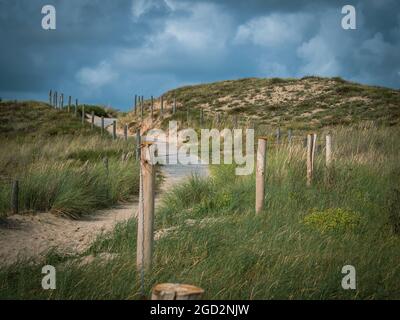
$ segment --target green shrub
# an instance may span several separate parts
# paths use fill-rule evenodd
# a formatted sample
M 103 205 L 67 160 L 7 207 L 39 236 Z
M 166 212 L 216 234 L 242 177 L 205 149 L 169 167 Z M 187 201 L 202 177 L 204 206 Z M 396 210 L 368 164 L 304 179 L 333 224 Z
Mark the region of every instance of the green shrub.
M 318 230 L 323 233 L 331 231 L 344 231 L 351 230 L 357 227 L 361 219 L 361 217 L 359 213 L 350 210 L 339 208 L 330 208 L 322 211 L 316 210 L 312 210 L 309 214 L 305 216 L 303 220 L 304 224 Z

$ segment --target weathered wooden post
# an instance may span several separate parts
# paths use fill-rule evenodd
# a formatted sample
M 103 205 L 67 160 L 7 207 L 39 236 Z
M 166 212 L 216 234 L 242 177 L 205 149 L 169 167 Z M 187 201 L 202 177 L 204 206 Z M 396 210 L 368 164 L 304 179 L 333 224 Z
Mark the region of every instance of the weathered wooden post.
M 307 186 L 310 186 L 312 183 L 314 167 L 314 158 L 315 148 L 314 144 L 316 143 L 316 134 L 308 134 L 307 137 Z
M 112 130 L 113 134 L 113 140 L 116 140 L 117 137 L 116 132 L 116 120 L 114 120 L 113 123 L 113 130 L 112 128 L 113 132 Z
M 173 108 L 173 114 L 177 113 L 176 112 L 176 97 L 174 97 Z
M 141 147 L 141 137 L 140 130 L 139 128 L 136 132 L 136 159 L 139 160 L 141 155 L 141 150 L 140 145 Z
M 51 107 L 52 103 L 52 90 L 50 90 L 49 93 L 49 104 Z
M 234 128 L 237 128 L 238 126 L 238 116 L 236 115 L 234 115 L 233 122 Z
M 326 167 L 329 168 L 331 167 L 332 163 L 332 139 L 330 134 L 326 135 Z
M 83 125 L 84 125 L 85 119 L 85 107 L 83 104 L 81 109 L 82 115 L 81 113 L 82 117 L 81 120 L 82 124 Z
M 288 131 L 288 143 L 291 144 L 292 140 L 292 131 L 290 128 Z
M 104 116 L 101 116 L 101 135 L 105 134 L 104 133 Z
M 57 108 L 58 100 L 58 95 L 56 90 L 54 93 L 53 101 L 54 107 L 55 108 Z
M 68 103 L 68 110 L 67 108 L 68 112 L 69 113 L 71 109 L 71 102 L 72 98 L 73 97 L 69 96 Z
M 60 99 L 60 109 L 63 109 L 64 103 L 64 95 L 62 92 Z
M 281 136 L 281 131 L 279 126 L 276 131 L 276 143 L 279 144 L 280 144 Z
M 12 210 L 13 214 L 18 214 L 19 212 L 19 182 L 18 180 L 14 180 L 12 186 L 11 205 Z
M 267 137 L 260 137 L 258 140 L 257 156 L 256 161 L 257 159 L 256 166 L 256 207 L 255 205 L 256 210 L 256 214 L 260 213 L 264 209 L 265 187 L 265 173 L 266 159 L 266 155 Z
M 91 130 L 94 130 L 94 123 L 95 115 L 93 110 L 91 113 Z
M 137 96 L 135 93 L 134 100 L 134 113 L 136 117 L 137 114 Z
M 187 125 L 189 125 L 190 120 L 190 118 L 189 111 L 190 113 L 189 109 L 190 111 L 189 106 L 187 106 Z
M 137 271 L 147 271 L 151 268 L 153 247 L 154 229 L 154 219 L 155 171 L 155 167 L 152 162 L 150 150 L 152 143 L 146 142 L 141 145 L 142 149 L 140 164 L 141 164 L 140 184 L 139 201 L 137 244 Z
M 204 290 L 198 287 L 191 285 L 186 284 L 166 283 L 162 283 L 164 284 L 159 284 L 155 286 L 152 290 L 152 295 L 151 300 L 200 300 L 203 294 L 204 294 Z
M 75 108 L 74 113 L 77 118 L 78 110 L 78 99 L 76 99 L 75 104 Z
M 128 124 L 125 124 L 124 127 L 124 140 L 127 141 L 128 139 Z

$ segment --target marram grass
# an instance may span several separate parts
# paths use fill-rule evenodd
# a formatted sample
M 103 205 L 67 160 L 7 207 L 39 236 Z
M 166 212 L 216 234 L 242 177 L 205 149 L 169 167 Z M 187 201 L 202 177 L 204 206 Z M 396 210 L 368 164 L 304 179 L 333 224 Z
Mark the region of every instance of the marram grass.
M 204 288 L 206 299 L 400 299 L 400 240 L 398 232 L 400 217 L 396 197 L 399 186 L 399 132 L 397 128 L 382 129 L 376 128 L 339 129 L 331 133 L 334 138 L 334 164 L 328 176 L 323 159 L 323 150 L 317 154 L 314 180 L 311 187 L 306 187 L 305 149 L 301 146 L 274 148 L 268 149 L 266 184 L 266 208 L 258 215 L 254 215 L 254 176 L 238 177 L 234 175 L 234 166 L 216 166 L 212 168 L 212 177 L 205 179 L 196 177 L 170 191 L 163 199 L 163 205 L 156 211 L 155 230 L 164 230 L 164 236 L 155 242 L 153 268 L 145 277 L 145 292 L 148 297 L 153 285 L 164 282 L 190 283 Z M 52 253 L 41 265 L 20 263 L 0 271 L 0 298 L 55 299 L 140 299 L 140 278 L 136 268 L 136 221 L 132 220 L 119 226 L 111 233 L 100 237 L 84 255 L 92 254 L 99 257 L 105 253 L 112 253 L 114 258 L 106 261 L 97 260 L 83 267 L 70 258 Z M 357 217 L 357 227 L 323 232 L 304 223 L 312 210 L 318 215 L 319 224 L 327 223 L 329 214 L 338 217 L 339 226 L 352 225 Z M 57 289 L 51 292 L 41 289 L 41 268 L 44 263 L 57 267 Z M 341 287 L 342 269 L 346 264 L 356 267 L 357 290 L 345 290 Z

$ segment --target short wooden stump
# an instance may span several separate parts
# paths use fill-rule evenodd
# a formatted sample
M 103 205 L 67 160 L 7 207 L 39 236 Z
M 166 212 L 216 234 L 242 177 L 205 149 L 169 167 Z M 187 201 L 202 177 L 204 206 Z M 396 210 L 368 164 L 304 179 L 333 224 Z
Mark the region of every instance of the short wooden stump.
M 203 294 L 204 290 L 198 287 L 191 285 L 185 284 L 163 283 L 164 284 L 159 284 L 154 287 L 152 291 L 152 300 L 199 300 Z

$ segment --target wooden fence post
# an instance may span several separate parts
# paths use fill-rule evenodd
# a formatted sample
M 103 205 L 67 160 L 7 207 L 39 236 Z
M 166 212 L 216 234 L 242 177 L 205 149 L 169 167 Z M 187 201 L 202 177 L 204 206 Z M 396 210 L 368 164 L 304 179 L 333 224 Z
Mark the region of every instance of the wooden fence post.
M 94 130 L 94 121 L 95 115 L 93 110 L 91 113 L 91 130 Z
M 135 93 L 134 102 L 134 113 L 136 116 L 137 112 L 137 96 Z
M 173 114 L 177 113 L 176 112 L 176 97 L 174 97 L 173 108 Z
M 67 108 L 69 114 L 71 107 L 71 102 L 72 98 L 73 97 L 69 96 L 68 103 L 68 110 Z
M 316 140 L 316 134 L 308 134 L 307 137 L 307 186 L 311 186 L 313 177 L 314 165 L 315 148 Z
M 13 214 L 18 214 L 19 212 L 19 181 L 14 179 L 12 187 L 11 204 Z
M 332 163 L 332 139 L 330 134 L 326 135 L 326 167 L 329 168 L 331 167 Z
M 57 108 L 58 100 L 58 95 L 56 90 L 54 93 L 53 104 L 54 104 L 54 108 Z
M 101 116 L 101 135 L 105 134 L 104 133 L 104 116 Z
M 279 144 L 280 144 L 281 136 L 281 131 L 279 126 L 276 131 L 276 143 Z
M 75 104 L 75 108 L 74 113 L 77 118 L 78 110 L 78 99 L 76 99 Z
M 151 143 L 144 143 L 140 161 L 141 165 L 141 183 L 140 181 L 141 191 L 139 197 L 139 201 L 137 241 L 137 270 L 142 272 L 142 269 L 147 271 L 150 269 L 152 261 L 154 231 L 154 219 L 155 171 L 155 166 L 152 164 L 150 151 Z
M 113 132 L 112 130 L 113 134 L 113 140 L 116 140 L 117 136 L 116 135 L 116 120 L 114 120 L 113 123 Z
M 288 131 L 288 143 L 291 144 L 292 140 L 292 131 L 290 128 Z
M 127 141 L 128 139 L 128 124 L 125 124 L 124 127 L 124 140 Z
M 152 295 L 151 300 L 200 300 L 203 294 L 204 294 L 204 290 L 198 287 L 191 285 L 184 284 L 166 283 L 162 283 L 164 284 L 159 284 L 155 286 L 152 290 Z
M 62 92 L 60 99 L 60 109 L 63 109 L 64 103 L 64 95 Z
M 258 140 L 257 156 L 256 173 L 256 214 L 260 213 L 264 209 L 265 187 L 265 173 L 266 159 L 266 155 L 267 137 L 260 137 Z
M 49 93 L 49 103 L 51 107 L 52 104 L 52 90 L 50 90 Z
M 140 150 L 141 142 L 141 137 L 140 130 L 139 128 L 136 132 L 136 159 L 139 160 L 141 155 L 141 148 Z
M 83 104 L 82 109 L 81 113 L 82 111 L 82 115 L 81 119 L 82 125 L 84 125 L 85 119 L 85 107 Z

